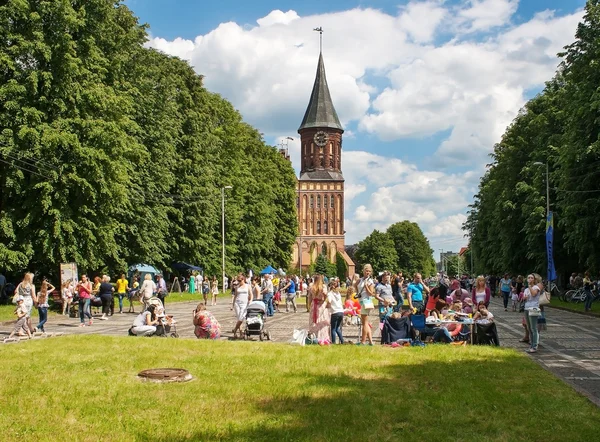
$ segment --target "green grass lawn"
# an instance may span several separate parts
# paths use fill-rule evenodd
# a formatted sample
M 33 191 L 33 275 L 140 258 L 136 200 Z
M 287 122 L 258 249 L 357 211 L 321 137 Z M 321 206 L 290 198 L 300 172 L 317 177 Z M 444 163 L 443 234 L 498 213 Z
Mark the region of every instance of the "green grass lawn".
M 552 297 L 550 305 L 573 311 L 581 312 L 585 312 L 585 304 L 582 302 L 575 303 L 562 301 L 556 297 Z M 595 301 L 592 305 L 592 313 L 600 316 L 600 303 Z
M 159 441 L 334 441 L 338 440 L 387 441 L 583 441 L 596 440 L 600 426 L 600 410 L 524 355 L 513 350 L 484 347 L 429 346 L 425 348 L 345 347 L 295 347 L 283 344 L 148 338 L 123 338 L 89 335 L 52 338 L 2 346 L 0 366 L 4 378 L 0 384 L 2 440 Z M 144 369 L 164 367 L 186 368 L 196 379 L 182 384 L 140 383 L 135 374 Z

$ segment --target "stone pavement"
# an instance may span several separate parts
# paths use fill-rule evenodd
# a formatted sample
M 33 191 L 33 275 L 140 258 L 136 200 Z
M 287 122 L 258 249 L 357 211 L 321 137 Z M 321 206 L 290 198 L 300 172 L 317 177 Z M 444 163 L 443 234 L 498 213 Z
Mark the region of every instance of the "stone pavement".
M 547 330 L 541 333 L 539 351 L 530 357 L 600 406 L 600 318 L 592 317 L 550 308 L 546 308 Z M 51 311 L 46 328 L 48 333 L 79 334 L 104 334 L 118 336 L 127 336 L 127 331 L 136 315 L 128 313 L 116 314 L 107 321 L 98 320 L 98 314 L 91 327 L 78 327 L 80 319 L 65 317 Z M 490 309 L 496 317 L 501 346 L 526 350 L 528 345 L 518 342 L 524 333 L 521 323 L 523 314 L 510 311 L 505 312 L 499 299 L 494 297 Z M 294 329 L 308 328 L 308 314 L 301 298 L 298 313 L 286 313 L 284 308 L 272 318 L 267 319 L 266 327 L 270 330 L 273 342 L 286 342 L 290 340 Z M 178 323 L 177 330 L 181 338 L 194 338 L 192 320 L 192 313 L 198 302 L 182 302 L 176 303 L 167 297 L 166 307 L 169 314 L 173 314 Z M 228 303 L 220 299 L 219 305 L 210 308 L 222 326 L 223 339 L 231 339 L 235 320 Z M 358 338 L 358 329 L 354 326 L 346 326 L 343 330 L 345 338 L 356 342 Z M 0 340 L 8 335 L 12 329 L 11 324 L 0 324 Z M 371 319 L 375 340 L 379 340 L 379 329 L 377 325 L 377 318 L 374 314 Z
M 588 316 L 552 308 L 545 308 L 545 314 L 547 322 L 547 330 L 540 333 L 540 345 L 537 353 L 530 355 L 535 361 L 591 400 L 595 404 L 600 406 L 600 318 Z M 528 344 L 520 343 L 519 339 L 524 338 L 524 330 L 522 326 L 522 314 L 511 311 L 510 306 L 508 312 L 504 312 L 502 301 L 498 298 L 494 298 L 490 310 L 495 316 L 501 345 L 524 350 L 528 349 Z

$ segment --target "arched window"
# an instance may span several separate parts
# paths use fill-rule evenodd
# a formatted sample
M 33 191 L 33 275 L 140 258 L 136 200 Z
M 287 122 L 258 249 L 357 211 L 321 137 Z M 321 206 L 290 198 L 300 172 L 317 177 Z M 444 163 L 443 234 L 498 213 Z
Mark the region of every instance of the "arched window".
M 296 204 L 298 208 L 300 203 L 300 199 L 298 196 L 296 199 Z
M 333 208 L 334 208 L 334 196 L 332 195 L 330 199 L 330 207 Z
M 327 246 L 324 241 L 321 246 L 321 254 L 325 256 L 327 256 Z
M 324 234 L 328 234 L 328 222 L 326 221 L 324 221 L 324 225 L 323 226 L 324 230 Z
M 320 208 L 321 206 L 321 197 L 319 194 L 317 197 L 317 208 Z
M 317 221 L 317 234 L 321 234 L 321 222 L 319 221 Z
M 314 196 L 311 195 L 310 198 L 310 208 L 313 208 L 314 202 Z

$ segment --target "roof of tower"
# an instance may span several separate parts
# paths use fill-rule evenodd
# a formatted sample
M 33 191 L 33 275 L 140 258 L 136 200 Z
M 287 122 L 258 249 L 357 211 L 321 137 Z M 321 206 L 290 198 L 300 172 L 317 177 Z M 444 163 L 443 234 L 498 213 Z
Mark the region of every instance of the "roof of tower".
M 310 128 L 331 128 L 344 131 L 338 117 L 331 98 L 326 78 L 324 63 L 322 53 L 320 53 L 319 58 L 315 81 L 313 87 L 310 100 L 299 130 Z

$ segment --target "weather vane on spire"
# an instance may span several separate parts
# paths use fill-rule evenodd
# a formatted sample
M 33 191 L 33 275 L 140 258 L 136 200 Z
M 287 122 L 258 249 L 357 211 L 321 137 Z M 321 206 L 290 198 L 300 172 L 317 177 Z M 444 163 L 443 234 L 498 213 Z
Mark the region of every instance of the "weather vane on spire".
M 320 36 L 320 52 L 322 52 L 322 42 L 323 28 L 322 27 L 318 27 L 313 29 L 313 30 L 319 32 Z

